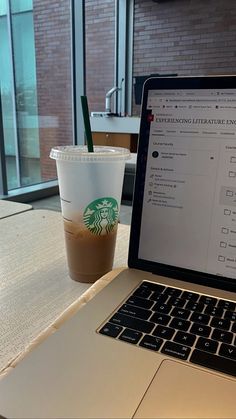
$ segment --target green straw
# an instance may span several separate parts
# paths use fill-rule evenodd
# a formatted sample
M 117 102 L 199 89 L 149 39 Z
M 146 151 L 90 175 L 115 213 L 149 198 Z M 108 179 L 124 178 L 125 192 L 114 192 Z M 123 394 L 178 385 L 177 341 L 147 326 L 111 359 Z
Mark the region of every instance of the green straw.
M 84 121 L 85 133 L 87 141 L 88 152 L 92 152 L 94 151 L 93 147 L 93 143 L 91 129 L 89 115 L 88 105 L 86 96 L 81 96 L 81 101 L 83 116 Z

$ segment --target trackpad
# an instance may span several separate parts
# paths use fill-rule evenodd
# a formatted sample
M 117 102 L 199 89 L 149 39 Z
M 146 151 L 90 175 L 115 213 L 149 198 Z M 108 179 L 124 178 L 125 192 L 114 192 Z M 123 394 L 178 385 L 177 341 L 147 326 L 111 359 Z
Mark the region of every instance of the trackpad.
M 236 389 L 236 383 L 234 379 L 221 377 L 210 371 L 208 372 L 203 371 L 194 366 L 184 365 L 178 362 L 170 360 L 164 360 L 156 374 L 148 390 L 134 416 L 134 418 L 147 418 L 151 419 L 166 418 L 236 418 L 236 405 L 235 401 Z

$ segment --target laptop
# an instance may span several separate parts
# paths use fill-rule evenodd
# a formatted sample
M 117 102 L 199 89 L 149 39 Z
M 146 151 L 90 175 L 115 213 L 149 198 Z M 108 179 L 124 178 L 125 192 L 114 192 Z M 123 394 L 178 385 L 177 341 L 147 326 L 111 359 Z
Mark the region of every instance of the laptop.
M 71 319 L 33 351 L 7 376 L 0 383 L 0 412 L 4 417 L 19 418 L 230 418 L 236 418 L 236 303 L 235 299 L 236 281 L 236 76 L 151 78 L 144 84 L 130 240 L 128 268 L 123 271 Z

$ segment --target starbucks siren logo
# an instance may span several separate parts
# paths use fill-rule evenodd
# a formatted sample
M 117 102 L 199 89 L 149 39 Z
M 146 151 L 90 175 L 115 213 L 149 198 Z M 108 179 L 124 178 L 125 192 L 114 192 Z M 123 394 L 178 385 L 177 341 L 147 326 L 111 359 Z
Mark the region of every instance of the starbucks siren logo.
M 106 197 L 105 198 L 101 198 L 94 201 L 89 204 L 86 208 L 83 215 L 83 219 L 86 226 L 93 234 L 100 235 L 105 235 L 110 233 L 114 228 L 117 224 L 119 211 L 118 210 L 118 203 L 114 198 Z

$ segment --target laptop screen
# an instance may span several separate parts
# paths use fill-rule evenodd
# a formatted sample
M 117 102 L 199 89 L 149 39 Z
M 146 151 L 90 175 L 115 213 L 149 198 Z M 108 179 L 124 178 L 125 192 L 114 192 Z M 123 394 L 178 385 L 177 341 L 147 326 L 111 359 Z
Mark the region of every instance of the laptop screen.
M 146 165 L 140 222 L 138 259 L 209 274 L 231 278 L 236 278 L 236 88 L 203 88 L 164 88 L 158 89 L 150 87 L 146 92 L 146 99 L 144 96 L 142 118 L 147 119 L 144 123 L 145 129 L 140 135 L 140 143 L 143 135 L 148 137 L 148 145 L 146 149 Z

